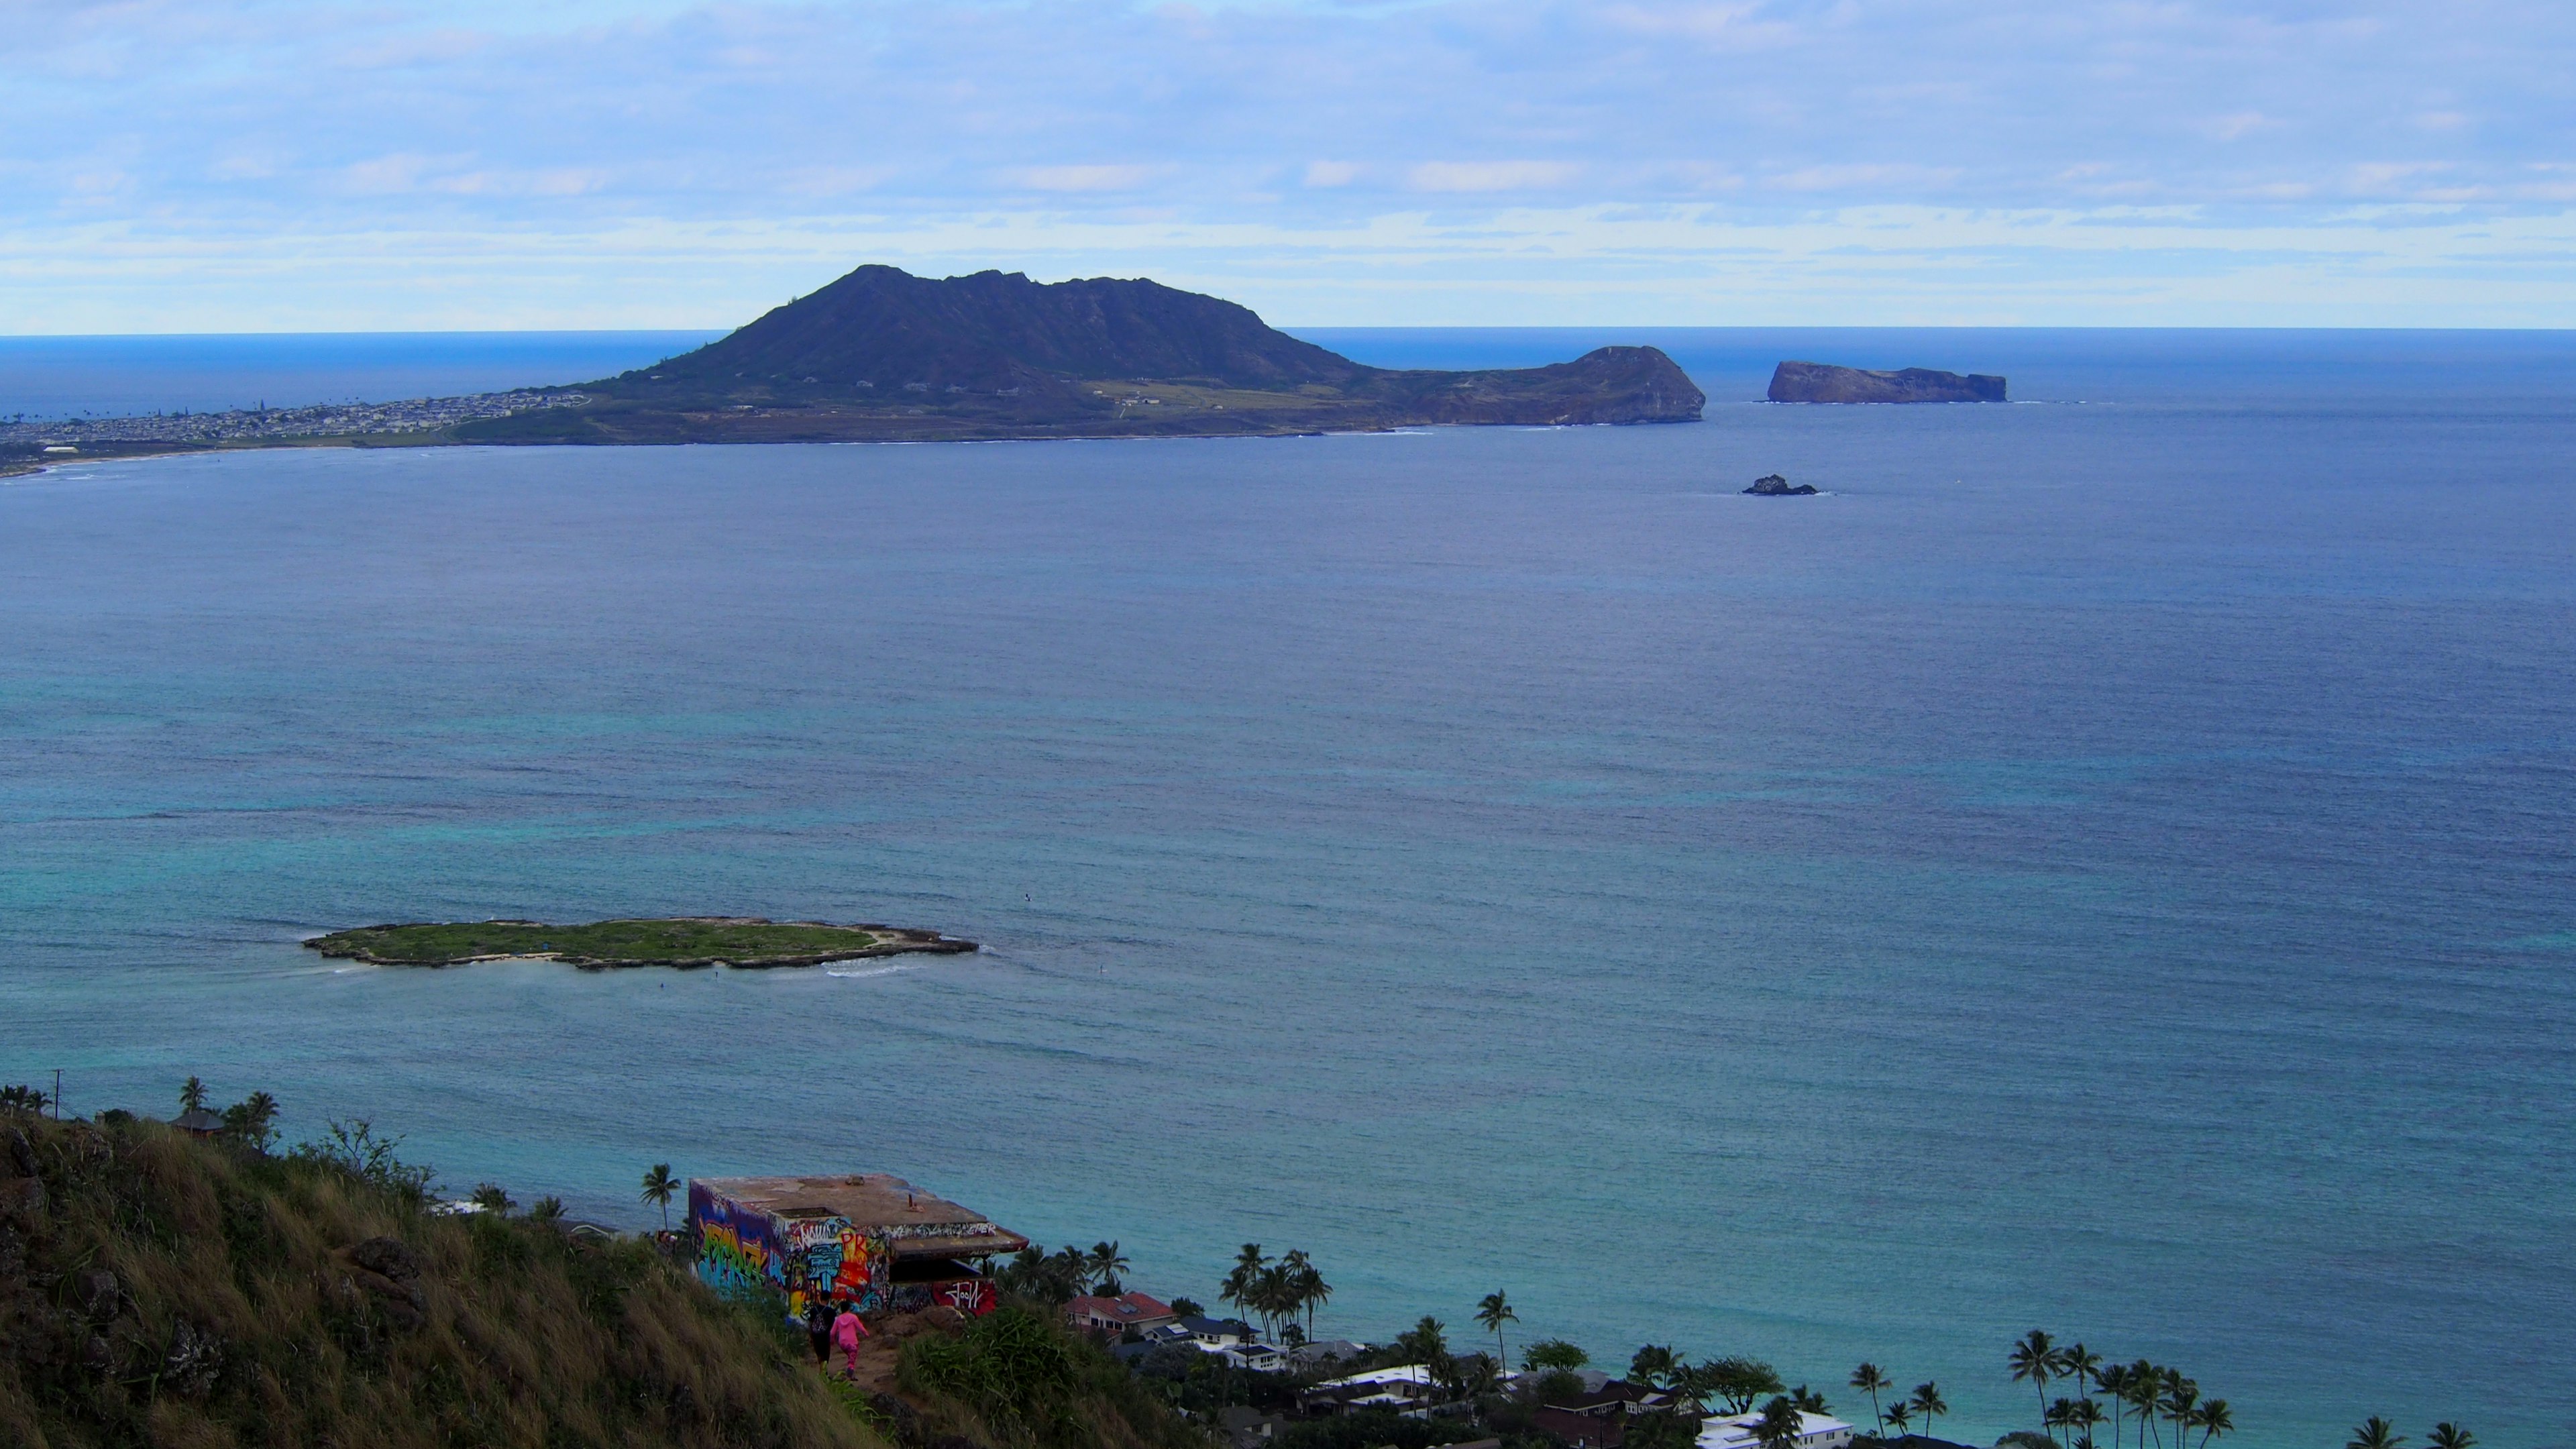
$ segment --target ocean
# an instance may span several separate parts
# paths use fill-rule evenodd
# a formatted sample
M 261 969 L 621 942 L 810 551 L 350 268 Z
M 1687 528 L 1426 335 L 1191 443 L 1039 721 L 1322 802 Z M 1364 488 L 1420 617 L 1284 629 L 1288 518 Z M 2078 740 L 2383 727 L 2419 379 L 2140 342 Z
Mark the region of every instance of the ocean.
M 1238 1243 L 1308 1250 L 1335 1287 L 1320 1332 L 1381 1338 L 1430 1313 L 1469 1343 L 1477 1298 L 1507 1290 L 1526 1338 L 1567 1336 L 1615 1368 L 1642 1342 L 1763 1357 L 1867 1421 L 1843 1379 L 1865 1357 L 1954 1406 L 1934 1432 L 1973 1443 L 2037 1423 L 2003 1356 L 2028 1328 L 2181 1367 L 2232 1404 L 2243 1449 L 2337 1445 L 2364 1415 L 2464 1421 L 2489 1449 L 2566 1444 L 2576 1272 L 2576 334 L 1925 331 L 1316 332 L 1315 339 L 1389 365 L 1513 365 L 1627 339 L 1666 345 L 1712 394 L 1703 425 L 1234 440 L 901 446 L 251 453 L 67 466 L 0 487 L 0 1081 L 63 1082 L 70 1108 L 169 1110 L 183 1077 L 280 1098 L 290 1138 L 365 1117 L 460 1191 L 483 1181 L 640 1227 L 639 1174 L 894 1170 L 1051 1244 L 1117 1238 L 1145 1289 L 1209 1300 Z M 717 913 L 899 922 L 979 938 L 983 953 L 790 971 L 588 974 L 539 962 L 400 972 L 316 959 L 301 937 L 379 920 Z M 1780 357 L 2006 373 L 2018 403 L 1982 407 L 1794 408 L 1755 401 Z M 130 375 L 45 405 L 106 411 L 180 388 Z M 242 392 L 304 365 L 238 339 Z M 1824 494 L 1759 500 L 1736 491 L 1775 470 Z M 446 356 L 443 375 L 502 378 L 516 361 Z M 412 343 L 340 344 L 395 370 Z

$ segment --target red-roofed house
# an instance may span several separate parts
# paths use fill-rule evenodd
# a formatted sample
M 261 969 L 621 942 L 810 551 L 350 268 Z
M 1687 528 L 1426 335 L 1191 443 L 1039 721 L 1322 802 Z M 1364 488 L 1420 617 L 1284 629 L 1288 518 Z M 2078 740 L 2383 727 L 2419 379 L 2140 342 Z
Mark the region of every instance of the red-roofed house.
M 1115 1298 L 1095 1297 L 1077 1297 L 1068 1302 L 1065 1309 L 1067 1320 L 1073 1327 L 1119 1339 L 1130 1328 L 1140 1330 L 1174 1322 L 1177 1316 L 1169 1306 L 1141 1292 L 1129 1292 Z

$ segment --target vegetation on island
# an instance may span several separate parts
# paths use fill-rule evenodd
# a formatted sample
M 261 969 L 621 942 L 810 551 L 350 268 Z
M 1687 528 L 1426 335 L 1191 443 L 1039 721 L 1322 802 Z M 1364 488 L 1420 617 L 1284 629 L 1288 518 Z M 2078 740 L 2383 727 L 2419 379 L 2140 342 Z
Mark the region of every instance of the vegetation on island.
M 322 955 L 374 964 L 437 967 L 504 958 L 550 958 L 587 969 L 650 966 L 693 968 L 722 964 L 738 967 L 787 967 L 909 952 L 955 953 L 976 950 L 976 943 L 929 932 L 878 925 L 786 922 L 734 916 L 610 920 L 574 926 L 515 920 L 495 920 L 473 923 L 380 925 L 332 932 L 303 942 Z

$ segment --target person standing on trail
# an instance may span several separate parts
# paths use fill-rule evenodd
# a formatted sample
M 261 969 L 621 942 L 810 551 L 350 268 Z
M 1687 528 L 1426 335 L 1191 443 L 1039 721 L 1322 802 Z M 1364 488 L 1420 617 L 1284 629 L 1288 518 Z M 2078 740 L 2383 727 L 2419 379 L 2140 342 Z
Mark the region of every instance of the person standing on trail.
M 845 1301 L 832 1324 L 833 1339 L 843 1351 L 845 1377 L 855 1378 L 857 1353 L 861 1340 L 870 1335 L 852 1304 Z
M 818 1367 L 827 1367 L 833 1342 L 834 1320 L 832 1306 L 824 1296 L 818 1293 L 812 1296 L 805 1310 L 804 1322 Z

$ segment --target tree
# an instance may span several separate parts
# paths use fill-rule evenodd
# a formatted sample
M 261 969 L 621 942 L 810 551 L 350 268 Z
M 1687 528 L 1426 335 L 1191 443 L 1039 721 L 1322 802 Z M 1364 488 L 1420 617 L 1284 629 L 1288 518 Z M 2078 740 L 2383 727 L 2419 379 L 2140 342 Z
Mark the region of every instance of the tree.
M 549 1195 L 541 1198 L 529 1209 L 529 1221 L 550 1224 L 560 1221 L 565 1216 L 565 1206 L 558 1196 Z
M 2043 1425 L 2047 1432 L 2046 1437 L 2051 1444 L 2059 1442 L 2059 1430 L 2067 1428 L 2073 1416 L 2073 1407 L 2076 1401 L 2068 1397 L 2062 1396 L 2045 1406 L 2043 1413 Z
M 1633 1356 L 1628 1371 L 1628 1381 L 1646 1387 L 1664 1388 L 1671 1386 L 1681 1365 L 1680 1361 L 1671 1346 L 1643 1345 Z
M 1313 1338 L 1315 1312 L 1329 1299 L 1333 1290 L 1303 1250 L 1291 1250 L 1281 1260 L 1288 1273 L 1296 1306 L 1303 1311 L 1306 1321 L 1306 1337 Z
M 2432 1449 L 2474 1449 L 2476 1442 L 2475 1437 L 2456 1423 L 2445 1421 L 2435 1425 L 2427 1439 Z M 2224 1400 L 2213 1400 L 2208 1407 L 2224 1408 Z
M 1887 1407 L 1882 1417 L 1886 1425 L 1895 1429 L 1901 1437 L 1908 1432 L 1912 1413 L 1911 1405 L 1907 1400 L 1899 1399 Z
M 2160 1432 L 2155 1429 L 2155 1413 L 2166 1370 L 2141 1357 L 2128 1366 L 2125 1375 L 2124 1397 L 2130 1408 L 2136 1412 L 2141 1422 L 2140 1438 L 2142 1445 L 2151 1432 L 2156 1433 L 2160 1444 Z
M 2089 1404 L 2095 1391 L 2097 1375 L 2102 1366 L 2102 1356 L 2078 1341 L 2057 1351 L 2059 1377 L 2073 1379 L 2080 1398 Z
M 1203 1316 L 1204 1312 L 1203 1306 L 1195 1300 L 1184 1296 L 1176 1298 L 1169 1305 L 1176 1316 L 1185 1318 Z
M 225 1109 L 222 1115 L 224 1123 L 223 1132 L 225 1136 L 264 1155 L 277 1136 L 273 1123 L 279 1109 L 276 1099 L 264 1091 L 256 1091 L 242 1101 Z
M 1732 1356 L 1713 1361 L 1705 1366 L 1707 1389 L 1724 1400 L 1729 1414 L 1747 1413 L 1756 1399 L 1764 1395 L 1781 1393 L 1785 1386 L 1774 1369 L 1766 1363 L 1749 1358 Z
M 2114 1427 L 2113 1445 L 2115 1449 L 2123 1442 L 2122 1414 L 2126 1406 L 2130 1369 L 2127 1365 L 2109 1364 L 2096 1369 L 2093 1374 L 2094 1380 L 2099 1389 L 2112 1400 L 2112 1420 Z
M 1530 1370 L 1577 1370 L 1590 1364 L 1588 1353 L 1573 1343 L 1560 1339 L 1547 1339 L 1532 1343 L 1525 1349 L 1523 1367 Z
M 0 1086 L 0 1111 L 20 1113 L 27 1115 L 40 1115 L 51 1101 L 48 1094 L 39 1088 L 23 1084 Z
M 1132 1265 L 1120 1251 L 1119 1244 L 1114 1240 L 1097 1242 L 1087 1256 L 1086 1265 L 1089 1283 L 1095 1293 L 1110 1297 L 1118 1296 L 1123 1290 L 1118 1277 Z
M 1772 1399 L 1752 1427 L 1755 1439 L 1762 1449 L 1793 1449 L 1804 1429 L 1803 1415 L 1791 1399 L 1785 1396 Z
M 478 1185 L 470 1196 L 470 1201 L 482 1210 L 495 1216 L 505 1216 L 517 1206 L 505 1190 L 497 1184 L 487 1182 Z
M 2405 1443 L 2405 1436 L 2395 1433 L 2392 1423 L 2375 1414 L 2354 1429 L 2345 1449 L 2397 1449 Z
M 1925 1419 L 1927 1434 L 1934 1420 L 1948 1412 L 1948 1407 L 1935 1382 L 1928 1381 L 1915 1387 L 1910 1400 L 1910 1407 Z
M 179 1095 L 179 1100 L 183 1113 L 203 1110 L 207 1099 L 207 1089 L 199 1076 L 191 1075 L 186 1081 Z
M 1854 1370 L 1848 1382 L 1852 1389 L 1869 1395 L 1873 1409 L 1873 1417 L 1883 1430 L 1886 1421 L 1880 1407 L 1880 1393 L 1894 1386 L 1878 1366 L 1871 1362 L 1863 1362 Z
M 1500 1364 L 1509 1361 L 1503 1334 L 1503 1325 L 1508 1322 L 1517 1322 L 1517 1314 L 1509 1305 L 1504 1292 L 1497 1290 L 1481 1300 L 1475 1315 L 1477 1322 L 1496 1335 L 1498 1352 L 1496 1362 Z
M 661 1209 L 664 1231 L 668 1231 L 668 1205 L 681 1186 L 667 1163 L 656 1163 L 642 1176 L 640 1200 L 658 1205 Z
M 2199 1399 L 2198 1385 L 2176 1369 L 2168 1367 L 2163 1373 L 2163 1387 L 2157 1406 L 2167 1418 L 2177 1425 L 2176 1449 L 2182 1449 L 2190 1419 Z
M 1254 1312 L 1250 1302 L 1258 1291 L 1260 1274 L 1271 1262 L 1258 1243 L 1245 1243 L 1240 1248 L 1236 1262 L 1220 1286 L 1219 1300 L 1235 1304 L 1239 1311 L 1249 1315 Z
M 1697 1439 L 1693 1430 L 1674 1410 L 1662 1409 L 1635 1414 L 1626 1421 L 1625 1449 L 1691 1449 Z
M 2212 1398 L 2202 1403 L 2193 1411 L 2189 1426 L 2202 1430 L 2201 1449 L 2205 1449 L 2211 1439 L 2233 1431 L 2232 1413 L 2225 1398 Z M 2446 1444 L 2438 1432 L 2434 1437 L 2434 1449 L 2470 1449 L 2469 1436 L 2461 1435 L 2459 1444 Z M 2439 1428 L 2449 1428 L 2453 1426 L 2443 1425 Z
M 1436 1369 L 1450 1358 L 1445 1343 L 1445 1325 L 1432 1316 L 1424 1315 L 1413 1328 L 1398 1336 L 1394 1345 L 1408 1361 Z
M 2007 1357 L 2014 1382 L 2031 1382 L 2038 1394 L 2044 1429 L 2048 1404 L 2045 1386 L 2056 1375 L 2060 1362 L 2050 1335 L 2040 1329 L 2033 1329 L 2014 1345 Z
M 2078 1449 L 2092 1443 L 2092 1430 L 2105 1421 L 2106 1415 L 2099 1403 L 2088 1397 L 2072 1402 L 2066 1425 L 2077 1433 L 2074 1442 Z
M 1789 1391 L 1787 1396 L 1792 1405 L 1802 1412 L 1823 1415 L 1831 1413 L 1830 1406 L 1820 1392 L 1812 1390 L 1805 1384 L 1800 1384 Z

